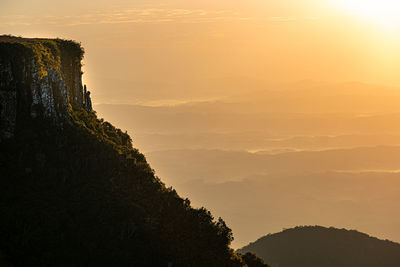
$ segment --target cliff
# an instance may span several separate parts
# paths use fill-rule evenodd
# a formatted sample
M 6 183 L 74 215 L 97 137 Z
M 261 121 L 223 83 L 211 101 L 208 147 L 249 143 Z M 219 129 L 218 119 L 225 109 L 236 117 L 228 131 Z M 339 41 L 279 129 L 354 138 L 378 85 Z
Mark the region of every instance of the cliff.
M 59 122 L 69 116 L 70 111 L 83 107 L 82 75 L 81 68 L 81 62 L 84 52 L 79 43 L 58 39 L 31 39 L 8 36 L 0 36 L 0 139 L 13 137 L 16 128 L 24 126 L 19 123 L 29 118 L 41 116 L 49 118 Z
M 144 155 L 134 148 L 130 136 L 84 108 L 81 79 L 81 62 L 83 51 L 79 44 L 71 41 L 40 39 L 28 39 L 3 36 L 0 40 L 1 115 L 0 164 L 0 265 L 6 263 L 15 266 L 106 266 L 144 266 L 203 267 L 209 266 L 228 267 L 267 266 L 250 255 L 242 258 L 229 247 L 233 237 L 232 232 L 221 218 L 216 220 L 206 208 L 192 208 L 189 199 L 182 199 L 173 188 L 165 186 L 148 164 Z

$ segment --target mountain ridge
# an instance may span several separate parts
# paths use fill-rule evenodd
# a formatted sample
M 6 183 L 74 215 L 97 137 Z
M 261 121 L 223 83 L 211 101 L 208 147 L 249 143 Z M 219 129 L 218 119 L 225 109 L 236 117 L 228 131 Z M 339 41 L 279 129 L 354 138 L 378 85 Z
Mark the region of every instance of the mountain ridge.
M 382 240 L 354 230 L 339 229 L 332 227 L 328 228 L 320 226 L 300 226 L 295 228 L 285 229 L 281 232 L 264 236 L 242 248 L 238 250 L 239 253 L 252 252 L 257 254 L 273 266 L 286 267 L 291 266 L 308 267 L 327 266 L 325 267 L 336 266 L 346 267 L 355 266 L 399 266 L 400 262 L 400 244 L 387 240 Z
M 1 131 L 5 138 L 0 139 L 0 215 L 0 250 L 13 266 L 178 266 L 213 266 L 240 267 L 253 266 L 229 247 L 233 237 L 232 231 L 221 218 L 216 219 L 206 208 L 193 208 L 189 199 L 181 198 L 172 187 L 166 187 L 148 163 L 144 155 L 134 148 L 130 136 L 102 119 L 97 118 L 96 112 L 84 108 L 81 78 L 81 61 L 84 51 L 77 42 L 54 39 L 32 39 L 3 36 L 0 40 L 0 63 Z M 73 46 L 74 56 L 63 53 L 62 45 Z

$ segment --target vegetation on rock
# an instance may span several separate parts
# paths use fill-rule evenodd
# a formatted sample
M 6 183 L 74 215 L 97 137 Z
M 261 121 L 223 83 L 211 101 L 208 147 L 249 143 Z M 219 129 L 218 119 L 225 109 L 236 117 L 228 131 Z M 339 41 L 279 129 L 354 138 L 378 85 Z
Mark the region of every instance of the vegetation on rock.
M 29 84 L 33 72 L 24 73 L 27 60 L 34 60 L 33 64 L 43 78 L 51 72 L 58 73 L 49 84 L 54 94 L 54 107 L 60 106 L 60 98 L 55 97 L 57 89 L 67 90 L 68 99 L 82 94 L 80 72 L 83 50 L 78 43 L 72 41 L 41 39 L 27 39 L 8 36 L 0 36 L 0 63 L 3 62 L 5 83 L 0 86 L 1 93 L 13 96 L 1 101 L 7 109 L 2 110 L 1 122 L 8 121 L 10 113 L 2 111 L 12 110 L 17 115 L 12 118 L 16 123 L 12 137 L 0 141 L 0 249 L 2 262 L 9 262 L 14 266 L 142 266 L 182 266 L 217 267 L 256 266 L 246 262 L 229 247 L 233 237 L 232 231 L 221 218 L 215 219 L 206 208 L 192 208 L 189 200 L 181 198 L 174 189 L 165 186 L 150 167 L 143 154 L 133 147 L 130 136 L 106 121 L 97 118 L 96 113 L 85 110 L 78 97 L 75 102 L 68 100 L 69 108 L 61 111 L 68 113 L 58 121 L 40 111 L 47 102 L 38 102 L 37 113 L 32 117 L 32 95 L 37 85 Z M 67 85 L 54 86 L 61 78 Z
M 229 247 L 233 235 L 222 219 L 215 220 L 206 208 L 192 209 L 189 200 L 180 198 L 174 189 L 166 187 L 154 173 L 143 155 L 133 148 L 130 137 L 107 122 L 97 119 L 96 115 L 82 109 L 72 113 L 72 120 L 61 129 L 42 119 L 34 119 L 25 122 L 25 130 L 16 133 L 15 139 L 1 143 L 0 213 L 2 217 L 0 224 L 0 248 L 8 255 L 15 266 L 166 266 L 170 262 L 177 266 L 243 266 L 242 261 Z

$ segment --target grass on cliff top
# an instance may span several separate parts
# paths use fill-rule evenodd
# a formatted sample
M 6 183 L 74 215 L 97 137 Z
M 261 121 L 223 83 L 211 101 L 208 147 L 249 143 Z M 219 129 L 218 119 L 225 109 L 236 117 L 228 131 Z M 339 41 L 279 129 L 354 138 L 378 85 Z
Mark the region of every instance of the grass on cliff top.
M 47 70 L 51 69 L 55 69 L 56 71 L 60 71 L 61 65 L 61 55 L 64 55 L 76 59 L 78 64 L 80 65 L 84 55 L 84 50 L 80 43 L 72 40 L 65 40 L 57 38 L 56 39 L 38 38 L 29 38 L 17 37 L 9 35 L 0 35 L 0 54 L 4 48 L 10 47 L 7 44 L 11 46 L 21 46 L 26 49 L 27 53 L 34 58 L 38 66 L 38 74 L 40 79 L 48 75 Z

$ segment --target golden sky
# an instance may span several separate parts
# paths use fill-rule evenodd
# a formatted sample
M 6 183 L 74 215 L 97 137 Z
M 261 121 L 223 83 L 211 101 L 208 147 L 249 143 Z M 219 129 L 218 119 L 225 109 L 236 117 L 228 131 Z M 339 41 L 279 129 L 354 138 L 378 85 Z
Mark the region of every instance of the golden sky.
M 328 81 L 355 81 L 400 86 L 398 75 L 400 68 L 400 22 L 397 15 L 400 8 L 396 1 L 324 0 L 213 0 L 195 1 L 191 0 L 135 1 L 120 0 L 112 1 L 98 0 L 94 1 L 2 0 L 0 4 L 0 33 L 33 37 L 58 37 L 79 40 L 86 49 L 85 72 L 84 78 L 89 87 L 96 91 L 93 99 L 98 103 L 133 103 L 157 100 L 207 99 L 247 90 L 264 88 L 272 83 L 303 80 Z

